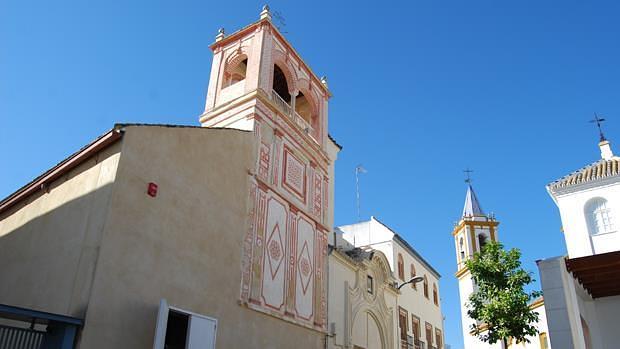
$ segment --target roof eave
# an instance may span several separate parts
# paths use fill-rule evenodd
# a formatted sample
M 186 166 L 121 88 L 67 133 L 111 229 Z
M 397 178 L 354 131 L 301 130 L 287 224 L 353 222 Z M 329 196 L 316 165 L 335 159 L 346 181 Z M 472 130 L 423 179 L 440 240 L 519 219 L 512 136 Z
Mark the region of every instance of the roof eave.
M 395 231 L 384 223 L 377 219 L 375 216 L 370 217 L 382 225 L 393 233 L 396 241 L 403 245 L 404 248 L 408 250 L 422 262 L 426 266 L 428 270 L 435 274 L 437 279 L 441 278 L 441 274 L 435 269 L 431 266 L 429 262 L 424 259 L 410 244 Z
M 4 213 L 26 198 L 35 193 L 46 188 L 49 184 L 88 159 L 93 155 L 114 143 L 122 137 L 122 129 L 117 124 L 115 127 L 96 139 L 92 142 L 65 159 L 27 184 L 11 194 L 0 202 L 0 214 Z

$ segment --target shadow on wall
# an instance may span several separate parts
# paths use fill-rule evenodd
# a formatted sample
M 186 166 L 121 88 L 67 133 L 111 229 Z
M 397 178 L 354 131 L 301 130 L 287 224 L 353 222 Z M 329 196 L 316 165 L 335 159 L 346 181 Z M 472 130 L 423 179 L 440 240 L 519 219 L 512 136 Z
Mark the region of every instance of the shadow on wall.
M 27 205 L 22 204 L 1 216 L 0 227 L 0 280 L 0 303 L 81 318 L 85 316 L 86 307 L 91 288 L 105 221 L 107 217 L 112 184 L 108 184 L 54 207 L 54 201 L 58 202 L 71 194 L 54 182 L 55 188 L 26 199 Z M 78 171 L 72 171 L 71 175 L 73 179 L 88 168 Z M 42 211 L 48 208 L 47 212 L 41 214 L 33 211 Z

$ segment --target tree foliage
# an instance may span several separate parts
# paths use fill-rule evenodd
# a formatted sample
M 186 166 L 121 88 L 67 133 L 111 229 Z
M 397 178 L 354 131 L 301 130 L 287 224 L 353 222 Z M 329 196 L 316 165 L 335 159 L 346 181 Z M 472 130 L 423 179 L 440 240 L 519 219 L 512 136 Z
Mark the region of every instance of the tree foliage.
M 539 291 L 525 292 L 524 287 L 534 281 L 530 273 L 523 269 L 520 262 L 521 252 L 517 248 L 506 251 L 501 243 L 495 242 L 490 242 L 483 247 L 482 252 L 474 254 L 473 258 L 465 262 L 476 285 L 474 292 L 470 296 L 467 304 L 469 317 L 477 321 L 481 326 L 473 324 L 471 330 L 476 335 L 484 342 L 495 343 L 501 340 L 505 345 L 510 337 L 518 342 L 529 342 L 525 337 L 537 335 L 537 331 L 534 325 L 538 320 L 538 314 L 529 308 L 529 302 L 543 294 Z

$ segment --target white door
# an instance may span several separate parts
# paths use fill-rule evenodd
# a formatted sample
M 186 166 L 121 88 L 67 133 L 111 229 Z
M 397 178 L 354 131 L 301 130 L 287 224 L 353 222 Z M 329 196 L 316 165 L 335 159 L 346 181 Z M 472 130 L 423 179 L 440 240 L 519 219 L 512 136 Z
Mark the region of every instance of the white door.
M 169 314 L 171 312 L 185 315 L 188 319 L 185 347 L 187 349 L 215 349 L 217 323 L 216 319 L 169 306 L 166 300 L 162 299 L 160 302 L 156 325 L 153 349 L 164 349 L 166 344 L 166 333 L 168 324 Z
M 199 315 L 191 314 L 190 319 L 188 332 L 187 349 L 215 349 L 217 320 Z
M 159 310 L 158 312 L 156 325 L 154 342 L 153 349 L 164 349 L 165 342 L 165 338 L 167 326 L 167 322 L 169 313 L 169 308 L 166 300 L 162 299 L 160 302 Z

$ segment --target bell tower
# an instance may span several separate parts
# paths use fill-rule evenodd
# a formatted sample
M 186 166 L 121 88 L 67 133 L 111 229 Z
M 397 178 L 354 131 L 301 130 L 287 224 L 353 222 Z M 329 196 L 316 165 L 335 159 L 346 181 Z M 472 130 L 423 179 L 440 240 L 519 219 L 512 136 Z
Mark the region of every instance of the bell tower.
M 213 59 L 204 113 L 199 116 L 203 127 L 235 128 L 250 131 L 255 139 L 255 162 L 253 168 L 248 169 L 248 217 L 243 239 L 240 294 L 240 305 L 313 330 L 326 332 L 327 278 L 327 235 L 333 225 L 334 164 L 340 147 L 328 136 L 327 127 L 328 100 L 331 96 L 325 78 L 318 78 L 286 39 L 272 23 L 270 10 L 266 5 L 260 14 L 259 20 L 229 35 L 220 29 L 212 45 Z
M 269 7 L 265 5 L 258 21 L 230 35 L 226 35 L 223 28 L 219 30 L 214 42 L 210 47 L 213 52 L 213 59 L 205 108 L 199 119 L 202 125 L 208 127 L 221 127 L 253 130 L 256 120 L 266 119 L 267 114 L 273 115 L 272 121 L 289 129 L 314 146 L 325 147 L 327 142 L 327 103 L 331 95 L 327 87 L 326 77 L 318 78 L 289 43 L 272 23 Z
M 480 342 L 476 336 L 470 334 L 471 329 L 471 325 L 476 323 L 467 314 L 467 304 L 470 294 L 474 292 L 476 286 L 464 262 L 473 257 L 474 253 L 479 252 L 486 243 L 490 241 L 498 241 L 497 234 L 497 227 L 499 224 L 492 215 L 485 214 L 482 208 L 471 184 L 468 179 L 468 186 L 466 194 L 464 207 L 460 221 L 456 224 L 452 233 L 454 238 L 457 264 L 457 271 L 455 275 L 459 283 L 459 293 L 460 295 L 463 336 L 466 349 L 483 348 L 489 347 L 488 344 Z

